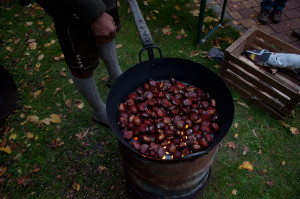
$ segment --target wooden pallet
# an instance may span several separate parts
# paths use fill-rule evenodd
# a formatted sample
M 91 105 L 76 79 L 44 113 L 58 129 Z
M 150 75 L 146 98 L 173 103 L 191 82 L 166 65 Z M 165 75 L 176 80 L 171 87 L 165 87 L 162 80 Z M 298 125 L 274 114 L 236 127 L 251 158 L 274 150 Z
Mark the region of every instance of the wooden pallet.
M 226 50 L 224 54 L 224 59 L 221 70 L 221 75 L 226 82 L 243 97 L 251 101 L 259 107 L 265 110 L 275 119 L 284 120 L 289 116 L 290 116 L 300 101 L 300 74 L 283 69 L 279 69 L 275 72 L 269 68 L 256 65 L 251 61 L 246 58 L 243 54 L 244 50 L 263 49 L 267 49 L 271 52 L 281 52 L 299 54 L 300 56 L 300 50 L 254 27 L 250 29 L 230 46 Z

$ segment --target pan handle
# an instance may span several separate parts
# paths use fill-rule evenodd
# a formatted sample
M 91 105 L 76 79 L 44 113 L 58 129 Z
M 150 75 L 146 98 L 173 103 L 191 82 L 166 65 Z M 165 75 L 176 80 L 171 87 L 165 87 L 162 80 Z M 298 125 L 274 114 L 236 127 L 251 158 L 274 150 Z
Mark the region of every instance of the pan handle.
M 136 1 L 137 0 L 127 0 L 129 4 L 134 20 L 142 42 L 143 48 L 140 52 L 139 55 L 139 59 L 141 63 L 141 53 L 145 50 L 147 50 L 149 60 L 154 59 L 153 50 L 153 48 L 159 49 L 160 57 L 162 57 L 161 51 L 160 48 L 159 48 L 155 46 L 148 28 L 142 15 L 139 7 Z

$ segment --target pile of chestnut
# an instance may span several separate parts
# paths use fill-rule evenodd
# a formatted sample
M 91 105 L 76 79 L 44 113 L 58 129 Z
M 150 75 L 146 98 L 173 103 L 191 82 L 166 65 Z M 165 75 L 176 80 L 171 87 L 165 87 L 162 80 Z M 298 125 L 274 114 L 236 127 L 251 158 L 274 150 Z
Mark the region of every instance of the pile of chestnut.
M 212 99 L 209 92 L 205 92 L 200 88 L 178 81 L 171 77 L 170 80 L 161 81 L 151 80 L 139 87 L 127 97 L 126 101 L 119 105 L 119 120 L 118 124 L 124 129 L 123 134 L 124 138 L 129 141 L 133 148 L 146 156 L 154 158 L 164 159 L 168 154 L 174 159 L 178 159 L 194 152 L 198 152 L 208 147 L 209 143 L 213 142 L 214 134 L 218 129 L 218 115 L 216 111 L 216 101 Z

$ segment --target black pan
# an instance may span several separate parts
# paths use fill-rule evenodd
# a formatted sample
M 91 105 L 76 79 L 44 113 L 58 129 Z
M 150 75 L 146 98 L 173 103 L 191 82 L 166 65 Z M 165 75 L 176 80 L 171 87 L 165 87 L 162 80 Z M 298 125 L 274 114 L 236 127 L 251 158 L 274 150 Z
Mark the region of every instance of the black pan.
M 9 73 L 1 66 L 0 67 L 0 121 L 4 120 L 7 117 L 13 112 L 16 106 L 17 94 L 17 89 L 15 84 Z
M 140 62 L 123 73 L 115 82 L 111 88 L 107 98 L 106 110 L 110 126 L 115 135 L 119 141 L 135 153 L 140 153 L 132 148 L 128 141 L 123 138 L 122 128 L 118 125 L 119 115 L 118 107 L 120 103 L 125 101 L 130 93 L 135 91 L 139 87 L 151 79 L 158 80 L 168 80 L 172 77 L 179 81 L 185 82 L 201 88 L 211 94 L 211 97 L 215 99 L 217 103 L 217 110 L 219 117 L 218 123 L 219 125 L 219 129 L 215 134 L 214 140 L 207 149 L 184 157 L 182 159 L 201 155 L 207 153 L 219 143 L 227 133 L 232 125 L 234 114 L 234 103 L 230 92 L 223 80 L 215 73 L 206 67 L 198 63 L 184 59 L 176 58 L 158 58 L 156 59 L 152 58 L 153 54 L 151 51 L 152 47 L 145 45 L 144 41 L 149 39 L 152 41 L 151 36 L 147 35 L 147 39 L 143 38 L 143 34 L 139 33 L 142 39 L 143 46 L 148 50 L 149 58 L 151 60 Z M 138 28 L 140 27 L 137 22 L 140 22 L 141 19 L 136 19 L 135 15 L 139 10 L 133 10 L 137 5 L 135 0 L 128 0 Z M 143 30 L 144 32 L 146 25 L 142 23 Z

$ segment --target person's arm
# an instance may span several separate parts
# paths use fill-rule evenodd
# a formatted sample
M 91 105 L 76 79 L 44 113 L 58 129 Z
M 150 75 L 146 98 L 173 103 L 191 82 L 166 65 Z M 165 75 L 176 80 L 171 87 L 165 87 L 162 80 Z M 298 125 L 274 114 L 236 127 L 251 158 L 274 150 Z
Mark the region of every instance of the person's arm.
M 109 42 L 116 37 L 116 27 L 113 19 L 110 15 L 105 12 L 106 10 L 106 5 L 100 0 L 71 0 L 71 2 L 73 9 L 74 14 L 82 21 L 89 24 L 93 32 L 96 37 L 98 43 L 105 43 Z

